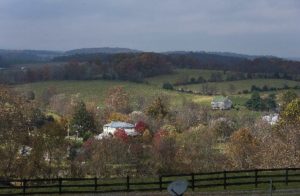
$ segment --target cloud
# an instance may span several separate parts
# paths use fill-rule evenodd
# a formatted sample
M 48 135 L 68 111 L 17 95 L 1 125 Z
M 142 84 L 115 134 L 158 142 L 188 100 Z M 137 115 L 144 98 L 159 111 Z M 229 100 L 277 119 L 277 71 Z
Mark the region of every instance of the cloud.
M 256 54 L 261 53 L 288 56 L 300 56 L 299 34 L 300 30 L 298 23 L 300 16 L 300 4 L 298 0 L 253 0 L 249 1 L 239 0 L 226 1 L 222 0 L 150 0 L 28 0 L 0 0 L 0 47 L 10 48 L 65 49 L 84 47 L 118 46 L 157 51 L 170 50 L 221 50 Z M 238 40 L 240 44 L 230 44 Z

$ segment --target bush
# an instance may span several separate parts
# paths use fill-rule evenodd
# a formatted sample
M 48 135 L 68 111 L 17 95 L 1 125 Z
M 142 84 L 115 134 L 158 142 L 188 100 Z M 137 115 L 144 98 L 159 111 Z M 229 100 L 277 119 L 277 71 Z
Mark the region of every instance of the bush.
M 174 88 L 172 84 L 168 82 L 167 82 L 163 84 L 162 88 L 165 89 L 170 90 L 174 90 Z

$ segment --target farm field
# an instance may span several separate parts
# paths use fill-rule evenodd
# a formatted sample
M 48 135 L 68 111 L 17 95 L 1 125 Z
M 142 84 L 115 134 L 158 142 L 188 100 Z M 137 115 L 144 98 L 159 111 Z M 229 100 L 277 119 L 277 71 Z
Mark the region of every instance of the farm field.
M 243 92 L 241 91 L 246 90 L 250 91 L 251 90 L 251 86 L 254 85 L 261 88 L 266 85 L 268 88 L 273 87 L 278 88 L 282 88 L 286 85 L 289 87 L 293 87 L 299 85 L 300 85 L 300 82 L 288 80 L 278 79 L 252 79 L 248 80 L 231 81 L 219 82 L 210 82 L 206 83 L 209 87 L 214 87 L 218 93 L 227 92 L 225 93 L 230 93 L 231 90 L 233 94 L 237 94 L 239 92 Z M 204 84 L 193 84 L 189 85 L 185 85 L 179 86 L 176 88 L 181 88 L 186 90 L 190 90 L 198 92 L 199 90 L 201 93 L 202 85 Z
M 211 73 L 215 73 L 217 72 L 221 73 L 223 77 L 227 74 L 222 73 L 224 72 L 223 71 L 209 70 L 191 69 L 176 69 L 174 73 L 172 74 L 158 76 L 147 78 L 146 81 L 150 84 L 152 84 L 158 86 L 162 86 L 163 83 L 168 82 L 172 83 L 172 84 L 183 79 L 191 79 L 192 77 L 197 78 L 201 75 L 204 79 L 208 79 L 210 77 Z
M 15 86 L 16 89 L 20 91 L 34 91 L 38 99 L 41 96 L 42 92 L 49 87 L 55 87 L 58 93 L 64 93 L 67 95 L 77 95 L 81 98 L 86 101 L 96 100 L 99 105 L 103 105 L 106 96 L 109 89 L 116 86 L 122 86 L 129 94 L 133 101 L 139 97 L 143 97 L 146 99 L 151 98 L 158 95 L 163 96 L 172 96 L 172 104 L 180 104 L 184 99 L 195 101 L 193 102 L 204 104 L 210 104 L 212 97 L 210 96 L 202 96 L 189 94 L 166 90 L 151 85 L 134 83 L 130 82 L 120 81 L 94 80 L 96 81 L 52 81 L 31 83 L 20 85 Z
M 156 96 L 164 96 L 171 97 L 171 104 L 177 105 L 182 103 L 185 100 L 190 100 L 200 104 L 209 105 L 213 96 L 207 96 L 184 93 L 162 89 L 161 86 L 151 84 L 157 84 L 169 76 L 164 76 L 159 79 L 149 78 L 154 82 L 150 84 L 136 83 L 121 81 L 94 80 L 92 81 L 53 81 L 30 83 L 15 86 L 16 89 L 20 91 L 33 91 L 38 99 L 41 96 L 43 91 L 49 87 L 54 87 L 59 93 L 63 93 L 70 96 L 72 95 L 76 95 L 80 98 L 86 101 L 96 101 L 99 106 L 102 106 L 109 89 L 118 86 L 122 86 L 128 93 L 134 105 L 136 104 L 138 98 L 142 97 L 146 99 L 150 99 Z M 235 85 L 235 93 L 229 96 L 234 103 L 238 105 L 243 105 L 246 100 L 250 98 L 250 94 L 236 94 L 240 91 L 246 89 L 250 90 L 252 84 L 261 87 L 264 85 L 272 85 L 272 87 L 283 87 L 283 85 L 293 86 L 300 85 L 299 82 L 286 80 L 264 79 L 257 79 L 255 80 L 245 80 L 229 82 L 207 83 L 210 86 L 215 86 L 218 93 L 225 93 L 229 94 L 229 88 L 230 84 Z M 184 88 L 185 90 L 200 91 L 202 84 L 195 84 L 191 85 L 178 86 L 177 88 Z M 260 94 L 267 94 L 271 92 L 263 92 Z M 168 75 L 172 78 L 174 75 Z M 188 75 L 188 72 L 184 73 Z M 210 72 L 206 72 L 207 75 Z M 183 73 L 179 74 L 183 76 Z

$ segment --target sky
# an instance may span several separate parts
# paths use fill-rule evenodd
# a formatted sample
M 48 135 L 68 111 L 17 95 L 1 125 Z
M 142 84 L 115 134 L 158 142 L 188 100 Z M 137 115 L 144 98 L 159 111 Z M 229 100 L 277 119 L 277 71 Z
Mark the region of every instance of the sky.
M 300 0 L 175 0 L 0 0 L 0 49 L 32 49 L 65 50 L 92 47 L 124 47 L 156 52 L 167 51 L 223 51 L 257 55 L 274 55 L 284 57 L 300 57 Z

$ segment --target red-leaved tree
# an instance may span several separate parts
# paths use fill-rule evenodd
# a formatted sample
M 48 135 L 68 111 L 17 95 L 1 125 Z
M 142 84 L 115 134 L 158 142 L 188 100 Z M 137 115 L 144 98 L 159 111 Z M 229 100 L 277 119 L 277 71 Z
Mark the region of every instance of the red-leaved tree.
M 127 142 L 128 142 L 129 138 L 129 137 L 123 128 L 117 128 L 116 132 L 114 134 L 115 137 L 122 140 L 122 141 Z
M 148 127 L 148 125 L 142 121 L 138 121 L 135 126 L 135 130 L 140 133 L 143 134 L 143 133 Z

